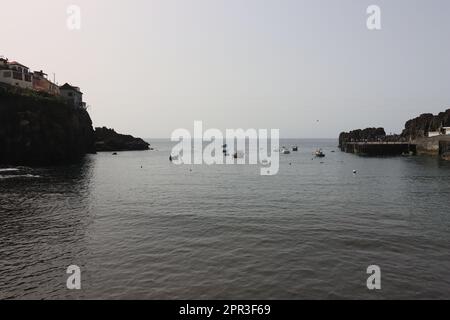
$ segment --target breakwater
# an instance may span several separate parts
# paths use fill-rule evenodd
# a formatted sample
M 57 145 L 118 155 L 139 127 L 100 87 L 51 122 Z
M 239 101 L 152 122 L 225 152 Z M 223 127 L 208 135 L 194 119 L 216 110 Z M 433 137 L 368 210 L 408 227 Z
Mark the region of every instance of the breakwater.
M 411 143 L 397 142 L 348 142 L 341 145 L 341 150 L 345 152 L 352 153 L 360 155 L 373 156 L 396 156 L 404 154 L 416 154 L 416 145 Z
M 450 140 L 448 141 L 440 141 L 439 146 L 439 154 L 449 153 L 450 151 Z
M 406 122 L 405 127 L 401 134 L 387 135 L 384 128 L 374 128 L 359 129 L 347 132 L 342 132 L 339 137 L 339 147 L 342 151 L 356 154 L 372 156 L 392 156 L 409 154 L 440 156 L 445 159 L 450 158 L 449 146 L 450 144 L 450 109 L 437 115 L 429 114 L 423 114 L 418 117 Z

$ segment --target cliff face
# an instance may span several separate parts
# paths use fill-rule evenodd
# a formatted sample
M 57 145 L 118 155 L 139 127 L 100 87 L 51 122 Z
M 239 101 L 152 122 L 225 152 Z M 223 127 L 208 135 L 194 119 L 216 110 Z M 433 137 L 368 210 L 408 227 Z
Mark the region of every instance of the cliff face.
M 45 165 L 77 161 L 87 153 L 95 152 L 94 145 L 94 133 L 90 117 L 86 110 L 72 107 L 57 99 L 40 96 L 36 94 L 25 95 L 8 91 L 0 88 L 0 164 Z
M 435 115 L 429 113 L 420 115 L 420 116 L 406 122 L 405 127 L 401 135 L 402 137 L 414 139 L 426 137 L 429 131 L 438 131 L 441 126 L 450 127 L 450 109 L 448 109 L 444 112 L 442 112 L 435 116 Z
M 148 150 L 151 145 L 140 138 L 136 138 L 130 135 L 125 135 L 116 133 L 113 129 L 109 129 L 105 127 L 101 128 L 95 128 L 95 144 L 96 150 L 100 152 L 105 151 L 115 151 Z

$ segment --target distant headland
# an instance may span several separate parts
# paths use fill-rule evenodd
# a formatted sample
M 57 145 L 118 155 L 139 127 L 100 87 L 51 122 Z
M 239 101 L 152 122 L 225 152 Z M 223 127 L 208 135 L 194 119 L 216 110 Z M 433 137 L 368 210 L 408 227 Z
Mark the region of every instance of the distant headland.
M 354 130 L 349 132 L 342 132 L 339 137 L 339 146 L 342 151 L 364 155 L 380 156 L 401 155 L 410 155 L 414 154 L 423 155 L 441 156 L 444 160 L 450 160 L 450 109 L 435 115 L 428 113 L 419 116 L 406 122 L 405 127 L 401 134 L 387 135 L 383 128 L 370 128 Z
M 118 134 L 112 129 L 100 128 L 94 129 L 80 88 L 66 83 L 60 86 L 49 80 L 47 76 L 42 70 L 31 72 L 29 68 L 18 62 L 0 58 L 0 164 L 11 165 L 48 165 L 78 161 L 86 154 L 101 151 L 149 150 L 149 144 L 141 139 Z
M 130 135 L 125 135 L 117 133 L 112 129 L 104 127 L 100 128 L 95 128 L 95 147 L 97 152 L 110 151 L 131 151 L 133 150 L 138 151 L 145 150 L 149 150 L 150 144 L 146 142 L 140 138 L 136 138 Z

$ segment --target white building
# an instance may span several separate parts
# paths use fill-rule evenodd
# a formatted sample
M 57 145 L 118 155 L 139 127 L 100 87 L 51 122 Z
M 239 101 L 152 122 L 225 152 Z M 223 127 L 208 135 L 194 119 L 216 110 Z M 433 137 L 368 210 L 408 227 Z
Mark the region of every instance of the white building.
M 67 83 L 64 84 L 64 85 L 59 88 L 61 96 L 66 99 L 69 103 L 77 107 L 82 107 L 82 108 L 86 107 L 86 105 L 83 101 L 82 97 L 83 93 L 81 92 L 79 87 L 72 86 Z
M 441 127 L 439 131 L 434 131 L 428 132 L 428 137 L 434 137 L 442 135 L 450 135 L 450 127 Z
M 9 62 L 4 59 L 0 59 L 0 82 L 6 83 L 10 85 L 15 86 L 26 89 L 33 89 L 33 81 L 32 83 L 33 76 L 31 72 L 30 74 L 29 68 L 17 62 L 13 61 L 14 62 Z
M 428 132 L 428 137 L 431 137 L 429 138 L 441 135 L 441 132 L 439 131 L 431 131 L 433 132 Z

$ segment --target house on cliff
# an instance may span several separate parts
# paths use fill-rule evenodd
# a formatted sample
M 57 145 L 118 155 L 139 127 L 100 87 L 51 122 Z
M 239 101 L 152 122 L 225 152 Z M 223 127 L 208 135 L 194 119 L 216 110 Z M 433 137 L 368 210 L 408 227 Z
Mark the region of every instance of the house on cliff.
M 63 98 L 72 105 L 76 107 L 86 108 L 86 103 L 84 102 L 82 97 L 83 95 L 79 87 L 76 87 L 71 85 L 67 83 L 66 82 L 63 86 L 59 87 L 60 93 Z
M 4 83 L 11 86 L 20 88 L 25 89 L 30 89 L 39 92 L 44 92 L 51 95 L 59 95 L 59 87 L 47 79 L 47 75 L 42 71 L 35 71 L 32 73 L 28 67 L 20 63 L 14 61 L 9 63 L 8 59 L 0 58 L 0 83 Z
M 1 59 L 0 64 L 0 82 L 8 84 L 12 86 L 19 87 L 25 89 L 33 89 L 33 85 L 32 78 L 33 76 L 28 67 L 17 62 L 16 61 L 10 62 L 6 59 Z
M 54 96 L 60 96 L 70 104 L 76 107 L 86 108 L 86 103 L 83 102 L 83 94 L 79 88 L 66 83 L 60 87 L 49 80 L 47 74 L 42 71 L 38 71 L 30 72 L 29 68 L 15 61 L 9 62 L 7 58 L 0 57 L 0 85 L 3 84 L 24 89 L 28 89 Z
M 47 93 L 51 95 L 58 96 L 60 95 L 60 91 L 59 86 L 48 80 L 47 75 L 42 70 L 40 71 L 34 71 L 33 76 L 33 88 L 35 91 Z

